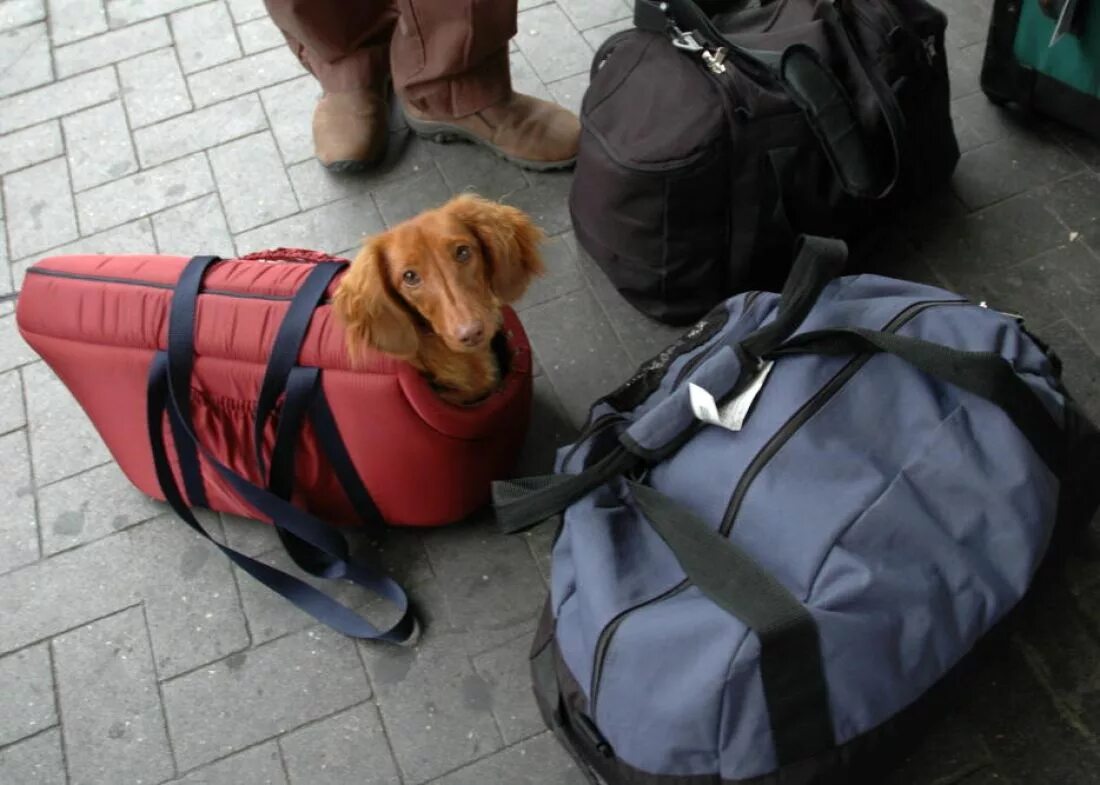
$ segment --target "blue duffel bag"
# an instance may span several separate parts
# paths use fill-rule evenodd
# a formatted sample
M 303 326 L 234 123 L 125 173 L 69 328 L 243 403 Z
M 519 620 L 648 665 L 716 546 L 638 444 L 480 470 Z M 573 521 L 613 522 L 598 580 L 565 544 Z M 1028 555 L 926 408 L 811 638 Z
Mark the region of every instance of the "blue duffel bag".
M 617 785 L 742 785 L 873 782 L 871 756 L 908 712 L 1023 598 L 1057 534 L 1072 531 L 1096 511 L 1099 459 L 1096 432 L 1060 383 L 1060 361 L 1015 318 L 932 286 L 868 275 L 833 278 L 843 265 L 846 248 L 837 241 L 803 237 L 791 276 L 781 294 L 749 293 L 728 300 L 619 389 L 596 403 L 580 439 L 558 453 L 555 475 L 496 485 L 498 521 L 511 532 L 559 514 L 562 522 L 553 548 L 550 597 L 531 653 L 535 693 L 545 718 L 590 776 Z

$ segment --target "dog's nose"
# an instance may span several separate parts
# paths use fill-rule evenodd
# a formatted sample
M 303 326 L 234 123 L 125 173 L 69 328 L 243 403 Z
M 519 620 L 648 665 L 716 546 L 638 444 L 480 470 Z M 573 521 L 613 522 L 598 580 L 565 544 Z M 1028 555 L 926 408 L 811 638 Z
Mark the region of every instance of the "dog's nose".
M 468 346 L 473 346 L 479 344 L 482 340 L 484 336 L 484 327 L 482 321 L 476 321 L 460 326 L 457 331 L 457 338 L 464 344 Z

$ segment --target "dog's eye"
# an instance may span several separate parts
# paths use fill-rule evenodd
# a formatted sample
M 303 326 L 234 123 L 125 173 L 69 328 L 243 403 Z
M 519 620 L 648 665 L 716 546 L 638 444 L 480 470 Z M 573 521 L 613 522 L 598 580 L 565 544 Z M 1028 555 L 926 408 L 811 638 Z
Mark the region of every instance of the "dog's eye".
M 455 255 L 456 260 L 460 262 L 466 262 L 471 258 L 472 252 L 470 246 L 462 245 L 456 248 Z
M 403 274 L 403 283 L 408 286 L 415 287 L 421 283 L 421 278 L 414 270 L 406 270 Z

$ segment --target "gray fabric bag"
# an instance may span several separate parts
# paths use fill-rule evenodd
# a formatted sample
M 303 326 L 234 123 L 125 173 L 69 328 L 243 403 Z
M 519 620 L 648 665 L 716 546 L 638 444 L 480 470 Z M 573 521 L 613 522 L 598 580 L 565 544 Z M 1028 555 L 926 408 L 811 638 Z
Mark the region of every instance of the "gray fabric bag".
M 558 514 L 562 524 L 553 548 L 550 597 L 531 653 L 535 692 L 545 719 L 590 775 L 616 785 L 706 785 L 873 782 L 878 750 L 905 716 L 1025 595 L 1055 536 L 1088 520 L 1096 506 L 1097 436 L 1061 384 L 1059 361 L 1014 318 L 931 286 L 867 275 L 831 279 L 844 263 L 845 247 L 838 241 L 803 237 L 793 271 L 781 295 L 749 292 L 726 301 L 618 390 L 595 403 L 581 437 L 558 453 L 555 475 L 496 485 L 497 518 L 511 532 Z

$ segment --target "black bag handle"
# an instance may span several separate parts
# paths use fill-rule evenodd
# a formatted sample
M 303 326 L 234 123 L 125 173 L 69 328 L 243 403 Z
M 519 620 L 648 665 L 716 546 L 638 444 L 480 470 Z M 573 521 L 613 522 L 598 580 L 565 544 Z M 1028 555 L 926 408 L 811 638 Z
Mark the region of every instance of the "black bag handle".
M 709 15 L 692 0 L 635 0 L 635 27 L 663 35 L 679 30 L 696 32 L 737 59 L 751 76 L 779 84 L 801 110 L 846 191 L 857 197 L 879 199 L 889 195 L 899 180 L 903 161 L 901 141 L 904 137 L 904 117 L 892 93 L 863 61 L 849 39 L 847 28 L 840 20 L 835 20 L 842 34 L 839 38 L 871 89 L 890 138 L 892 165 L 884 185 L 876 189 L 874 168 L 853 101 L 837 77 L 822 61 L 812 47 L 796 43 L 781 53 L 751 50 L 733 43 L 714 24 Z

